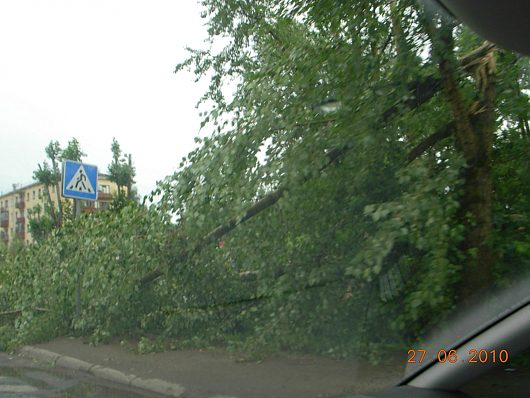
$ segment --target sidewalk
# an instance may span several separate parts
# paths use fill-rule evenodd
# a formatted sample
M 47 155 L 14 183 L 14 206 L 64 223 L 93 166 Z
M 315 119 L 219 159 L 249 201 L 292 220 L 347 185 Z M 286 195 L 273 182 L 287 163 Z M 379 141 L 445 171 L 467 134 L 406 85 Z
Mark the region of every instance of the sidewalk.
M 347 396 L 351 394 L 380 390 L 398 381 L 404 371 L 404 364 L 384 363 L 378 366 L 372 366 L 365 361 L 357 360 L 336 360 L 312 356 L 288 355 L 279 355 L 256 362 L 238 362 L 236 355 L 219 350 L 213 351 L 187 350 L 173 351 L 140 355 L 128 351 L 121 347 L 118 342 L 94 347 L 83 343 L 80 339 L 60 338 L 50 342 L 34 346 L 63 356 L 76 358 L 91 364 L 119 371 L 125 374 L 128 381 L 133 375 L 143 379 L 159 379 L 182 387 L 181 396 L 191 398 L 235 397 L 240 398 L 322 398 Z

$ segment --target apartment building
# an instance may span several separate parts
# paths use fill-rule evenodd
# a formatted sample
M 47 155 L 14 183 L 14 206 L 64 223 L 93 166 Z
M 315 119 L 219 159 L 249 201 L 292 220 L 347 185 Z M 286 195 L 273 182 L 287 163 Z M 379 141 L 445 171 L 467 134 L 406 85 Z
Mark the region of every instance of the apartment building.
M 15 239 L 18 239 L 28 244 L 33 242 L 29 228 L 29 221 L 30 213 L 39 206 L 43 209 L 48 200 L 45 194 L 45 188 L 43 184 L 39 183 L 34 183 L 23 187 L 14 186 L 12 191 L 6 194 L 0 195 L 0 241 L 7 245 Z M 84 213 L 91 213 L 102 209 L 106 209 L 112 199 L 118 192 L 118 188 L 116 184 L 110 180 L 108 175 L 104 174 L 98 174 L 98 194 L 97 201 L 81 201 L 81 211 Z M 72 199 L 63 198 L 54 185 L 50 189 L 51 200 L 57 209 L 59 197 L 64 202 L 68 201 L 73 202 Z

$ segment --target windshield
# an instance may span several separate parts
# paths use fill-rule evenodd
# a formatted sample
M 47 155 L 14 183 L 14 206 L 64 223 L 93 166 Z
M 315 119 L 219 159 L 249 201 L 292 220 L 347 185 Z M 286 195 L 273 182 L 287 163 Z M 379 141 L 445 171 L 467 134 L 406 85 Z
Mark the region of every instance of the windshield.
M 522 279 L 514 283 L 508 288 L 501 289 L 497 291 L 491 291 L 475 298 L 474 303 L 460 304 L 458 310 L 430 331 L 430 335 L 425 338 L 417 346 L 423 348 L 417 350 L 413 349 L 409 350 L 409 357 L 405 374 L 407 380 L 416 374 L 421 373 L 422 369 L 437 361 L 444 360 L 445 353 L 454 350 L 458 353 L 454 348 L 461 346 L 483 331 L 502 321 L 530 303 L 530 293 L 528 287 L 529 282 L 528 273 Z M 495 361 L 500 361 L 508 363 L 509 359 L 509 350 L 505 349 L 490 350 L 489 357 L 496 356 Z M 486 363 L 484 350 L 472 348 L 467 354 L 470 360 L 474 360 L 482 350 L 481 362 Z M 423 358 L 415 358 L 418 353 Z M 499 353 L 503 358 L 497 358 Z M 491 357 L 489 361 L 494 361 Z
M 509 293 L 530 268 L 529 58 L 482 39 L 468 28 L 408 0 L 348 2 L 326 1 L 161 1 L 151 5 L 117 0 L 93 4 L 58 0 L 48 4 L 38 2 L 6 3 L 0 6 L 0 303 L 0 350 L 9 351 L 30 344 L 51 344 L 46 348 L 85 353 L 71 341 L 92 343 L 96 351 L 85 352 L 91 358 L 112 358 L 97 347 L 135 354 L 190 355 L 189 363 L 206 364 L 210 377 L 197 377 L 182 355 L 159 367 L 157 379 L 181 377 L 190 392 L 244 396 L 338 396 L 379 391 L 400 381 L 412 353 L 420 356 L 427 337 L 455 326 L 450 338 L 459 341 L 481 325 L 459 328 L 452 315 L 495 292 Z M 514 365 L 508 352 L 506 366 L 523 369 L 524 358 Z M 493 317 L 504 310 L 491 308 Z

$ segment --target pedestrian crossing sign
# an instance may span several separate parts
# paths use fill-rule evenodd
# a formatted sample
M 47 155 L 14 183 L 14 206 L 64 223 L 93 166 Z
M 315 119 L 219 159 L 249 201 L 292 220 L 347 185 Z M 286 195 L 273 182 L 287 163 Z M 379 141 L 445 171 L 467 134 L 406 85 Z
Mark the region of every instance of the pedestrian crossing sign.
M 68 160 L 65 160 L 63 164 L 62 185 L 63 196 L 69 198 L 95 201 L 97 198 L 97 179 L 98 177 L 97 166 L 82 163 Z

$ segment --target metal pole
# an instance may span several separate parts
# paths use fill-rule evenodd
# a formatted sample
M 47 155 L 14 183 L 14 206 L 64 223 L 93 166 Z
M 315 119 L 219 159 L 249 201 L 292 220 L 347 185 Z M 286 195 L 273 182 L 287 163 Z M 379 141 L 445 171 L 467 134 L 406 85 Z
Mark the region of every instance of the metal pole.
M 78 320 L 81 318 L 81 272 L 79 267 L 79 265 L 77 269 L 76 298 L 76 316 Z M 77 219 L 80 217 L 81 211 L 81 205 L 80 200 L 76 199 L 74 199 L 74 218 Z

